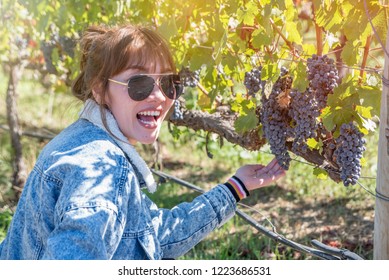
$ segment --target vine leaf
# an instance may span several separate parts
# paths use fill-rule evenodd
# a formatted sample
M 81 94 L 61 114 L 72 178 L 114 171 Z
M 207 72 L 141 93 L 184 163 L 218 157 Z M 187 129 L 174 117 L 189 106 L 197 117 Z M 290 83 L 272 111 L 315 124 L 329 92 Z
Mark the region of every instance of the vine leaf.
M 300 27 L 299 26 L 300 24 L 293 22 L 289 22 L 286 26 L 285 24 L 286 31 L 288 35 L 288 40 L 294 43 L 301 45 L 302 43 L 302 38 L 299 31 Z
M 358 61 L 359 56 L 356 56 L 358 53 L 359 48 L 362 46 L 362 42 L 360 41 L 347 41 L 343 49 L 341 56 L 344 62 L 348 65 L 356 65 Z
M 340 29 L 340 26 L 342 22 L 344 17 L 343 17 L 339 6 L 338 6 L 336 1 L 335 1 L 326 7 L 328 8 L 327 12 L 324 7 L 321 7 L 316 13 L 316 22 L 319 26 L 323 27 L 327 30 L 329 30 L 333 32 L 335 32 Z
M 248 111 L 247 114 L 242 115 L 237 118 L 234 125 L 235 129 L 238 133 L 243 133 L 249 131 L 253 129 L 257 126 L 258 122 L 258 118 L 255 112 L 256 111 Z
M 320 154 L 322 151 L 323 144 L 322 141 L 318 142 L 317 140 L 313 138 L 309 138 L 307 141 L 307 143 L 308 147 L 312 150 L 314 149 L 319 150 Z
M 272 43 L 272 39 L 270 35 L 269 34 L 265 32 L 265 30 L 261 28 L 256 30 L 252 33 L 252 46 L 257 49 L 261 48 L 262 46 L 266 46 L 271 44 Z
M 367 86 L 360 86 L 357 88 L 359 97 L 362 101 L 363 106 L 367 107 L 371 107 L 371 114 L 374 116 L 380 116 L 381 93 L 381 89 L 379 87 Z
M 304 92 L 308 86 L 309 84 L 309 82 L 307 78 L 306 67 L 306 65 L 301 61 L 299 61 L 296 68 L 293 70 L 292 75 L 294 76 L 293 83 L 293 88 L 297 89 L 302 92 Z
M 313 173 L 318 179 L 320 179 L 324 180 L 328 178 L 328 173 L 324 170 L 320 168 L 316 168 L 318 167 L 314 168 Z
M 277 63 L 270 63 L 264 66 L 263 65 L 261 77 L 262 75 L 262 80 L 270 80 L 274 81 L 278 78 L 280 71 Z

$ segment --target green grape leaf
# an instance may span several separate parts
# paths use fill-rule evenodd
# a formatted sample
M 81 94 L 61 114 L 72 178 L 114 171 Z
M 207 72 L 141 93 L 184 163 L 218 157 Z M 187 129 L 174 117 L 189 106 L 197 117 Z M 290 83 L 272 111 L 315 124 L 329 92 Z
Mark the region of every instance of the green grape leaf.
M 296 66 L 292 71 L 293 81 L 293 88 L 297 89 L 302 92 L 304 92 L 308 86 L 309 84 L 309 82 L 307 78 L 306 67 L 305 63 L 301 61 L 300 60 L 297 64 L 297 68 Z
M 318 179 L 320 179 L 324 180 L 328 178 L 328 173 L 327 171 L 320 168 L 316 168 L 318 167 L 314 168 L 313 173 Z
M 328 131 L 333 131 L 336 127 L 339 128 L 341 124 L 349 122 L 356 118 L 358 116 L 355 111 L 350 108 L 344 108 L 340 106 L 333 107 L 327 106 L 328 107 L 324 108 L 320 117 L 321 117 L 323 124 Z
M 344 62 L 348 65 L 353 65 L 357 64 L 359 57 L 359 48 L 361 47 L 362 43 L 359 41 L 347 41 L 345 45 L 341 54 L 341 56 Z
M 365 134 L 365 135 L 369 133 L 371 131 L 375 131 L 377 126 L 376 127 L 376 123 L 370 119 L 365 118 L 359 114 L 356 115 L 359 117 L 355 118 L 356 121 L 359 125 L 361 132 Z
M 379 87 L 365 86 L 361 86 L 357 88 L 358 91 L 358 95 L 361 100 L 363 106 L 370 108 L 371 108 L 371 114 L 374 116 L 380 116 L 381 95 L 381 90 Z
M 237 17 L 238 21 L 242 22 L 246 25 L 253 26 L 255 23 L 255 18 L 259 11 L 257 5 L 253 2 L 248 2 L 245 8 L 242 8 L 237 11 Z
M 255 48 L 259 49 L 263 46 L 269 45 L 272 43 L 272 39 L 268 33 L 266 32 L 261 28 L 260 29 L 256 29 L 252 34 L 252 46 Z
M 177 25 L 176 24 L 175 17 L 168 17 L 167 20 L 163 21 L 160 26 L 159 28 L 159 32 L 168 40 L 173 37 L 178 33 Z
M 297 44 L 302 44 L 302 38 L 299 31 L 299 23 L 293 22 L 288 22 L 285 26 L 286 31 L 288 40 Z
M 234 125 L 235 129 L 238 133 L 243 133 L 255 128 L 257 126 L 258 122 L 258 118 L 255 113 L 255 110 L 252 110 L 242 115 L 237 118 Z
M 308 147 L 312 150 L 316 149 L 317 150 L 321 150 L 323 145 L 321 141 L 321 139 L 319 143 L 316 139 L 312 138 L 308 138 L 310 139 L 307 139 L 307 143 Z
M 276 63 L 268 63 L 270 64 L 263 65 L 263 67 L 261 73 L 262 80 L 273 80 L 277 79 L 279 73 L 278 64 Z
M 372 107 L 366 107 L 358 105 L 357 105 L 355 109 L 356 109 L 356 111 L 362 116 L 360 117 L 371 119 L 372 117 L 371 113 Z
M 312 54 L 316 54 L 317 53 L 317 49 L 315 45 L 313 44 L 303 44 L 302 47 L 305 55 L 308 56 L 312 56 Z
M 328 9 L 323 8 L 319 9 L 319 10 L 316 16 L 316 23 L 320 26 L 332 32 L 337 32 L 340 28 L 343 18 L 340 8 L 337 3 L 336 0 L 329 5 L 325 5 Z

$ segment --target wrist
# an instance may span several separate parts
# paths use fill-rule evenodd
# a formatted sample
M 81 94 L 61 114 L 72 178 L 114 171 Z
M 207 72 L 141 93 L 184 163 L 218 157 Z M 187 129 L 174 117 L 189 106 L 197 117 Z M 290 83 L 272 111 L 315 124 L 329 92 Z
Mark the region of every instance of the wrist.
M 234 196 L 237 202 L 238 202 L 243 199 L 250 195 L 249 191 L 247 189 L 244 184 L 238 177 L 234 176 L 232 176 L 232 177 L 228 179 L 228 181 L 224 184 L 231 192 Z

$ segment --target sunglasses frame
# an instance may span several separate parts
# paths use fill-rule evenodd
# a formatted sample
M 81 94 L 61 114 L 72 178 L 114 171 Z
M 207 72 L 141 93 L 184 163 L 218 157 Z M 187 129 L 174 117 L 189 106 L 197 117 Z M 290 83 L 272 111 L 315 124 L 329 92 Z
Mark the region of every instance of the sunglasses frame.
M 160 83 L 162 78 L 165 76 L 167 76 L 176 75 L 180 77 L 180 76 L 171 72 L 167 73 L 159 74 L 136 74 L 130 77 L 128 81 L 125 83 L 126 82 L 122 82 L 112 79 L 109 78 L 108 81 L 114 82 L 114 83 L 122 85 L 127 86 L 128 92 L 129 97 L 134 100 L 137 101 L 141 101 L 147 99 L 150 95 L 152 91 L 144 98 L 140 100 L 135 100 L 131 95 L 129 89 L 130 89 L 129 84 L 132 78 L 140 76 L 151 77 L 155 76 L 159 76 L 161 78 L 157 78 L 155 81 L 153 78 L 154 82 L 154 86 L 157 85 L 163 94 L 168 98 L 172 100 L 177 100 L 182 93 L 182 92 L 174 99 L 170 98 L 164 91 L 162 88 Z M 176 86 L 173 85 L 174 90 L 176 91 Z M 180 82 L 181 82 L 181 78 L 180 78 Z M 173 84 L 175 84 L 174 81 Z

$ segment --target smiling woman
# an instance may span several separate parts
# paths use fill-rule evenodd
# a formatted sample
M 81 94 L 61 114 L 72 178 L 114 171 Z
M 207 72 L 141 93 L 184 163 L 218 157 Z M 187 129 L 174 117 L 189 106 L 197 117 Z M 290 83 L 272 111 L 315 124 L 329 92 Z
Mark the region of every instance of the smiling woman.
M 79 118 L 47 144 L 40 154 L 24 188 L 6 237 L 0 245 L 0 259 L 150 259 L 177 258 L 189 250 L 212 231 L 226 222 L 235 213 L 237 202 L 249 195 L 249 191 L 268 185 L 285 174 L 275 160 L 266 165 L 247 165 L 242 167 L 225 183 L 217 186 L 187 203 L 182 203 L 171 209 L 161 209 L 147 197 L 147 190 L 154 193 L 156 184 L 148 167 L 135 148 L 136 143 L 151 144 L 157 139 L 163 121 L 172 105 L 182 92 L 181 79 L 176 73 L 171 54 L 163 38 L 151 29 L 130 25 L 115 27 L 91 27 L 86 30 L 81 40 L 82 55 L 79 74 L 72 88 L 74 95 L 83 101 L 84 105 Z

